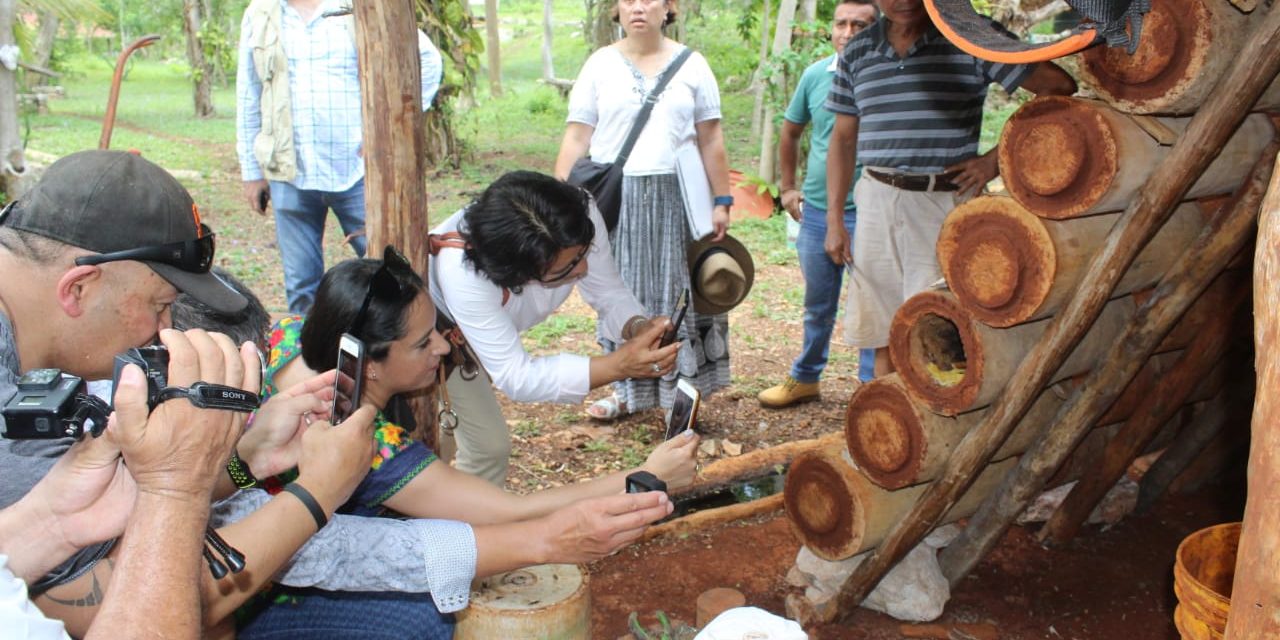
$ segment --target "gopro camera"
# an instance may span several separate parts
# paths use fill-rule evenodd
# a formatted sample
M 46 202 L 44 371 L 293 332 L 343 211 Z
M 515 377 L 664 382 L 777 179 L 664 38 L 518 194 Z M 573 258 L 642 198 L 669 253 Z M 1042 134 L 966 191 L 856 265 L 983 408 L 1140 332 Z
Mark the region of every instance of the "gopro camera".
M 58 369 L 37 369 L 28 372 L 19 379 L 17 393 L 3 406 L 4 426 L 3 437 L 11 439 L 55 439 L 67 437 L 78 438 L 84 436 L 83 423 L 86 418 L 94 418 L 96 432 L 106 427 L 106 412 L 95 416 L 88 411 L 97 408 L 86 403 L 85 385 L 81 378 L 63 372 Z
M 119 388 L 120 375 L 125 365 L 130 364 L 135 364 L 144 372 L 147 382 L 147 400 L 149 410 L 153 410 L 161 401 L 161 391 L 167 387 L 167 373 L 169 361 L 169 355 L 166 347 L 162 345 L 149 346 L 133 348 L 115 357 L 112 385 L 114 404 L 114 391 Z
M 636 471 L 626 477 L 626 493 L 642 493 L 652 491 L 658 491 L 667 492 L 667 487 L 666 483 L 651 473 L 646 471 Z

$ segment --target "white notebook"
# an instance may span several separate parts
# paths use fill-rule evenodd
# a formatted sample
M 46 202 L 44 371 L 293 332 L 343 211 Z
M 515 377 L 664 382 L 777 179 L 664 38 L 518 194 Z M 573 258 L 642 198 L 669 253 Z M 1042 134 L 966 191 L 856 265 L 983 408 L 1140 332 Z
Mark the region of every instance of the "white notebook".
M 691 234 L 696 241 L 712 234 L 714 230 L 712 222 L 713 198 L 709 181 L 698 148 L 696 144 L 687 144 L 676 151 L 676 168 Z

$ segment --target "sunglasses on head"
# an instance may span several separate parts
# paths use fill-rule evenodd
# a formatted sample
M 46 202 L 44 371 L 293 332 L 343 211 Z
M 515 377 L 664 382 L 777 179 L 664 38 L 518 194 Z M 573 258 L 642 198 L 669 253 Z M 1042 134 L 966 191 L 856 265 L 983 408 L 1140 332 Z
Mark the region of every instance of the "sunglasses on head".
M 543 284 L 555 284 L 567 279 L 582 260 L 586 257 L 590 250 L 592 245 L 587 243 L 569 264 L 568 266 L 555 275 L 545 275 L 537 280 Z
M 407 259 L 393 246 L 387 245 L 384 250 L 382 263 L 370 279 L 369 286 L 360 308 L 348 331 L 352 336 L 360 337 L 371 301 L 375 296 L 384 300 L 398 300 L 403 293 L 401 283 L 394 273 L 407 274 L 413 273 L 412 268 Z
M 164 244 L 140 247 L 118 251 L 78 257 L 74 260 L 76 265 L 95 265 L 117 261 L 141 261 L 165 264 L 190 273 L 206 273 L 210 269 L 215 251 L 215 235 L 207 225 L 199 224 L 199 236 L 193 239 Z

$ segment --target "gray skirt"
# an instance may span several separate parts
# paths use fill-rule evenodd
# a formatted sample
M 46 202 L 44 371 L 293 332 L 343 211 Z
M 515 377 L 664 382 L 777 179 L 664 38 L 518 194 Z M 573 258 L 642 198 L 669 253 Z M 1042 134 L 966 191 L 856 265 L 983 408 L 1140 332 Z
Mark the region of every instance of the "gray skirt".
M 676 174 L 624 176 L 621 212 L 618 225 L 610 235 L 614 259 L 622 278 L 649 315 L 670 315 L 681 292 L 690 286 L 686 251 L 692 241 Z M 728 341 L 728 314 L 700 315 L 691 304 L 678 333 L 682 342 L 675 369 L 661 379 L 632 379 L 614 383 L 614 392 L 633 412 L 660 405 L 665 408 L 671 407 L 677 378 L 685 378 L 706 395 L 731 383 Z M 598 334 L 598 341 L 606 352 L 612 352 L 618 345 Z

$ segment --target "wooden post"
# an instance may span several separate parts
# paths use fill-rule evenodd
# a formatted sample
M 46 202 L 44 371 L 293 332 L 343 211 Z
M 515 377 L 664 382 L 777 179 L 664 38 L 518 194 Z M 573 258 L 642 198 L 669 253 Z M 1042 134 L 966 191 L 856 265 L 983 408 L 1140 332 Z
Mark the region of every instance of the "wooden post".
M 1165 492 L 1172 483 L 1218 434 L 1226 426 L 1229 419 L 1234 420 L 1243 416 L 1236 415 L 1235 406 L 1238 402 L 1252 403 L 1252 381 L 1247 384 L 1233 385 L 1221 391 L 1217 397 L 1207 403 L 1203 411 L 1180 433 L 1143 475 L 1139 485 L 1138 501 L 1134 509 L 1135 514 L 1145 514 Z
M 857 607 L 886 573 L 936 525 L 940 517 L 953 506 L 1021 418 L 1067 354 L 1083 336 L 1132 261 L 1167 218 L 1188 187 L 1195 181 L 1244 118 L 1247 111 L 1280 69 L 1280 10 L 1270 9 L 1267 18 L 1250 37 L 1229 73 L 1224 74 L 1204 109 L 1195 116 L 1186 131 L 1118 221 L 1116 231 L 1093 260 L 1080 288 L 1039 344 L 1020 367 L 1014 383 L 994 406 L 986 421 L 966 437 L 949 462 L 947 470 L 891 532 L 881 547 L 850 576 L 837 595 L 835 606 L 818 615 L 806 615 L 804 624 L 816 623 Z
M 1146 396 L 1138 409 L 1109 444 L 1102 458 L 1089 475 L 1083 476 L 1037 535 L 1041 542 L 1052 546 L 1064 543 L 1076 535 L 1095 506 L 1126 471 L 1133 459 L 1138 456 L 1159 430 L 1183 405 L 1185 400 L 1206 377 L 1225 353 L 1232 337 L 1238 310 L 1247 298 L 1246 288 L 1232 282 L 1236 291 L 1230 303 L 1209 319 L 1172 370 L 1160 380 L 1156 388 Z M 1229 277 L 1234 274 L 1224 273 L 1222 277 Z
M 1276 302 L 1280 287 L 1280 190 L 1280 171 L 1272 175 L 1260 223 L 1254 274 L 1254 299 L 1257 388 L 1252 425 L 1252 439 L 1248 468 L 1248 495 L 1231 598 L 1232 606 L 1225 634 L 1227 640 L 1280 637 L 1280 573 L 1276 569 L 1280 564 L 1280 537 L 1275 536 L 1275 525 L 1280 519 L 1280 501 L 1277 496 L 1280 478 L 1280 400 L 1273 392 L 1280 379 L 1280 353 L 1275 349 L 1280 343 L 1280 305 Z M 1271 13 L 1280 13 L 1273 5 Z
M 413 0 L 357 0 L 353 5 L 362 107 L 363 157 L 366 169 L 365 184 L 366 232 L 370 257 L 381 259 L 384 245 L 393 244 L 403 252 L 418 273 L 425 274 L 428 266 L 427 235 L 428 230 L 424 128 L 420 65 Z M 420 431 L 433 441 L 434 408 L 420 395 L 411 402 Z
M 953 585 L 962 579 L 995 544 L 1008 526 L 1035 496 L 1075 447 L 1093 423 L 1106 409 L 1165 335 L 1253 235 L 1258 209 L 1280 142 L 1273 142 L 1258 161 L 1243 189 L 1216 222 L 1204 232 L 1166 276 L 1132 322 L 1129 329 L 1114 345 L 1103 366 L 1091 373 L 1083 387 L 1045 430 L 1039 443 L 1021 457 L 1017 468 L 1007 476 L 1000 489 L 991 494 L 960 536 L 938 557 L 943 571 Z

